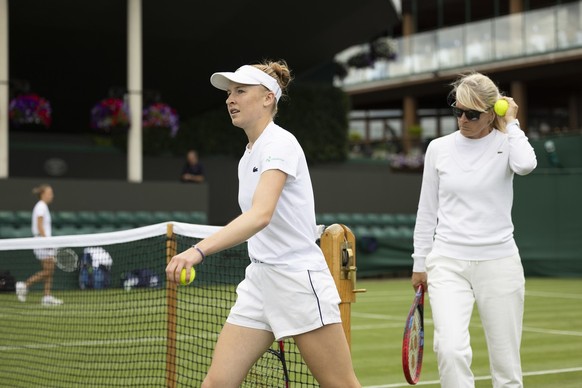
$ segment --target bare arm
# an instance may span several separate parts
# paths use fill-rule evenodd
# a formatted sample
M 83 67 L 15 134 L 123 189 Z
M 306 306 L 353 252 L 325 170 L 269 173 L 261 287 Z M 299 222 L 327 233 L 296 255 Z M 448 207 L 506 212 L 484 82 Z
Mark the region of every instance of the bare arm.
M 46 235 L 43 224 L 43 216 L 38 216 L 37 219 L 37 224 L 39 235 L 39 236 L 43 237 L 47 236 Z
M 262 174 L 254 194 L 251 208 L 237 217 L 223 228 L 196 244 L 207 256 L 240 244 L 246 241 L 269 224 L 286 181 L 287 175 L 279 170 L 268 170 Z M 167 277 L 171 281 L 178 282 L 182 268 L 186 268 L 188 274 L 190 268 L 203 260 L 200 254 L 195 248 L 190 248 L 173 257 L 166 268 Z

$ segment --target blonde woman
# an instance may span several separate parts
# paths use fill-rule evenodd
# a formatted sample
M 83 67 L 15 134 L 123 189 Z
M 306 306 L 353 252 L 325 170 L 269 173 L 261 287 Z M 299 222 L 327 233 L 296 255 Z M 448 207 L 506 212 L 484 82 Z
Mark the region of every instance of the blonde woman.
M 308 168 L 303 150 L 295 137 L 273 121 L 277 111 L 277 104 L 286 94 L 287 87 L 293 76 L 284 60 L 243 66 L 234 72 L 222 72 L 213 74 L 210 81 L 213 86 L 227 92 L 226 107 L 234 126 L 241 128 L 249 139 L 239 163 L 239 203 L 243 213 L 216 233 L 201 241 L 195 246 L 173 257 L 166 269 L 168 280 L 178 282 L 183 267 L 189 273 L 191 267 L 200 263 L 204 257 L 247 241 L 250 261 L 243 280 L 237 288 L 237 299 L 218 338 L 211 365 L 201 387 L 238 388 L 251 367 L 276 339 L 293 338 L 309 368 L 321 387 L 360 387 L 353 369 L 349 347 L 342 327 L 339 309 L 340 297 L 320 247 L 316 244 L 317 234 L 313 191 Z
M 537 166 L 536 156 L 516 117 L 519 107 L 511 97 L 503 97 L 493 81 L 481 73 L 470 73 L 459 78 L 453 83 L 450 98 L 452 112 L 457 119 L 458 131 L 432 141 L 427 148 L 420 196 L 414 233 L 414 243 L 412 284 L 415 289 L 420 284 L 427 285 L 434 325 L 434 350 L 437 356 L 441 387 L 474 388 L 474 378 L 470 368 L 472 355 L 470 343 L 469 324 L 475 303 L 485 332 L 488 347 L 493 388 L 523 387 L 520 352 L 525 285 L 524 273 L 517 245 L 514 240 L 511 213 L 513 198 L 513 178 L 515 174 L 527 175 Z M 507 100 L 509 107 L 504 117 L 496 115 L 493 108 L 496 101 L 502 98 Z
M 16 293 L 18 298 L 21 302 L 25 302 L 27 297 L 29 287 L 38 282 L 44 281 L 44 295 L 40 303 L 46 306 L 61 305 L 63 301 L 54 297 L 51 292 L 55 262 L 54 258 L 56 250 L 49 248 L 34 249 L 34 254 L 41 264 L 42 269 L 30 277 L 24 282 L 17 282 L 16 287 Z M 51 216 L 49 206 L 52 202 L 54 198 L 54 193 L 51 185 L 43 184 L 33 189 L 33 194 L 37 196 L 38 200 L 33 209 L 31 225 L 33 236 L 38 237 L 51 237 L 52 231 Z

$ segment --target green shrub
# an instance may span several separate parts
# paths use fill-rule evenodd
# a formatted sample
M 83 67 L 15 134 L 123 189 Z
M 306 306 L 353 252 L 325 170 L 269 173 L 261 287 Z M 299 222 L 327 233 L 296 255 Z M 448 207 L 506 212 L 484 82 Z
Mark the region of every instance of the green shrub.
M 274 121 L 295 135 L 301 144 L 310 163 L 342 161 L 347 160 L 348 148 L 348 123 L 349 101 L 348 96 L 340 89 L 330 85 L 318 84 L 298 84 L 290 87 L 288 100 L 279 102 L 279 112 Z M 143 131 L 144 154 L 155 155 L 163 153 L 163 149 L 175 156 L 184 156 L 189 149 L 196 149 L 202 156 L 220 155 L 240 157 L 248 141 L 243 130 L 233 126 L 225 105 L 182 122 L 175 138 L 170 138 L 167 131 Z

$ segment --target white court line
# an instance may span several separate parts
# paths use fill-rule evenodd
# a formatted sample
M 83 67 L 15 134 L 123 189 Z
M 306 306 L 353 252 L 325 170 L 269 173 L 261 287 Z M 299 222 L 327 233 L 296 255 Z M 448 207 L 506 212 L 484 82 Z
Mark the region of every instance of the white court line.
M 578 331 L 570 331 L 560 330 L 544 329 L 526 326 L 524 326 L 522 331 L 549 334 L 573 336 L 578 336 L 582 337 L 582 332 Z M 380 320 L 394 322 L 404 322 L 404 318 L 401 316 L 374 314 L 352 312 L 352 317 L 356 317 Z M 377 325 L 352 325 L 352 330 L 363 330 L 386 327 L 393 327 L 388 323 Z M 479 322 L 472 322 L 470 327 L 483 327 Z M 428 318 L 425 318 L 425 325 L 432 325 L 432 320 Z
M 351 316 L 354 317 L 358 317 L 371 319 L 386 320 L 397 320 L 401 321 L 405 319 L 401 316 L 398 316 L 381 314 L 361 313 L 352 311 Z
M 527 376 L 546 375 L 568 373 L 575 372 L 582 372 L 582 367 L 577 367 L 575 368 L 570 368 L 550 370 L 541 371 L 525 372 L 523 374 L 524 377 Z M 410 387 L 410 383 L 405 382 L 403 383 L 388 384 L 382 385 L 377 385 L 365 386 L 362 388 L 387 388 L 406 387 Z M 441 381 L 437 380 L 430 381 L 420 381 L 416 384 L 417 386 L 424 385 L 439 385 Z M 491 376 L 475 376 L 475 381 L 491 380 Z
M 406 315 L 390 315 L 376 314 L 364 313 L 352 312 L 351 316 L 360 318 L 373 319 L 383 321 L 389 321 L 382 324 L 353 325 L 351 326 L 351 330 L 366 330 L 376 328 L 389 327 L 393 327 L 397 323 L 396 327 L 400 326 L 404 327 Z M 428 326 L 432 324 L 432 319 L 425 318 L 425 325 Z M 387 323 L 392 322 L 394 323 Z
M 572 299 L 577 299 L 582 300 L 582 294 L 564 293 L 549 292 L 527 291 L 527 288 L 525 294 L 526 297 L 530 296 L 541 297 L 559 298 Z
M 57 343 L 33 344 L 10 346 L 0 346 L 0 352 L 9 351 L 33 349 L 45 349 L 69 347 L 87 347 L 107 345 L 132 344 L 154 342 L 167 342 L 167 337 L 146 337 L 144 338 L 135 338 L 121 339 L 105 340 L 77 341 Z M 176 340 L 190 340 L 193 338 L 198 338 L 215 340 L 219 337 L 217 333 L 211 333 L 208 335 L 178 335 Z
M 578 336 L 582 337 L 582 332 L 572 331 L 556 330 L 546 329 L 542 329 L 530 327 L 523 327 L 523 331 L 540 333 L 545 334 L 552 334 L 563 335 Z

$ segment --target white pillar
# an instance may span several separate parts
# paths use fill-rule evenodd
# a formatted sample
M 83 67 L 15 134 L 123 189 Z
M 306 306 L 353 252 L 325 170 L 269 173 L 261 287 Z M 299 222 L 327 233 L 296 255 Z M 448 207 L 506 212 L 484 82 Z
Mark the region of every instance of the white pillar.
M 127 66 L 128 98 L 130 113 L 131 124 L 128 135 L 127 164 L 128 162 L 128 181 L 137 183 L 142 182 L 142 172 L 143 168 L 142 155 L 142 53 L 142 0 L 128 0 L 128 46 L 127 50 L 128 60 Z
M 8 60 L 8 47 L 9 43 L 8 34 L 8 0 L 0 0 L 0 179 L 4 178 L 8 178 L 9 166 L 9 138 L 8 134 L 9 126 L 9 93 Z

